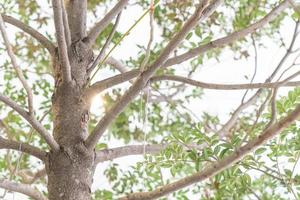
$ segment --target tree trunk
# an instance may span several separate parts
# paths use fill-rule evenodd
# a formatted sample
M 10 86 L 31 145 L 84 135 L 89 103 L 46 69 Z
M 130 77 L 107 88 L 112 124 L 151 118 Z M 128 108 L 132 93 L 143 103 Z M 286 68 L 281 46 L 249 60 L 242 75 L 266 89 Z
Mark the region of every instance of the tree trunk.
M 49 160 L 46 167 L 48 178 L 48 196 L 49 200 L 91 200 L 91 188 L 94 171 L 94 155 L 87 152 L 85 147 L 83 144 L 79 145 L 72 148 L 68 149 L 68 151 L 62 150 L 56 153 L 49 153 Z
M 46 169 L 48 177 L 48 192 L 49 200 L 86 200 L 91 199 L 91 189 L 92 179 L 95 168 L 94 160 L 95 158 L 94 151 L 88 151 L 83 141 L 88 137 L 87 125 L 89 120 L 89 114 L 90 102 L 84 98 L 84 91 L 88 82 L 87 75 L 87 70 L 89 65 L 93 59 L 93 54 L 91 49 L 87 48 L 82 41 L 77 41 L 70 46 L 69 56 L 72 72 L 72 82 L 63 82 L 61 78 L 61 65 L 58 57 L 54 59 L 55 81 L 55 90 L 52 99 L 52 108 L 54 127 L 53 131 L 54 138 L 61 148 L 58 152 L 49 152 L 46 164 Z

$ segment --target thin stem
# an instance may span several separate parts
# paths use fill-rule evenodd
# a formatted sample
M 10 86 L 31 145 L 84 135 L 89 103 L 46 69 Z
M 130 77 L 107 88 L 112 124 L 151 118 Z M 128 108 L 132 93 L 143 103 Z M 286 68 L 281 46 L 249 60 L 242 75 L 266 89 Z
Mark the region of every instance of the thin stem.
M 105 54 L 106 50 L 110 44 L 112 40 L 118 26 L 121 16 L 122 12 L 120 12 L 117 16 L 115 23 L 110 33 L 101 50 L 100 51 L 100 52 L 91 66 L 88 70 L 88 73 L 90 73 L 100 62 L 103 58 Z
M 54 21 L 56 33 L 56 37 L 58 45 L 59 60 L 61 65 L 62 74 L 62 78 L 64 82 L 69 82 L 72 80 L 71 75 L 71 67 L 69 62 L 68 53 L 68 49 L 66 40 L 63 16 L 62 4 L 62 0 L 52 0 L 53 9 L 54 15 Z
M 151 9 L 150 8 L 146 10 L 138 19 L 130 28 L 126 31 L 116 43 L 110 50 L 103 59 L 100 63 L 100 66 L 103 64 L 113 51 L 122 41 L 126 36 L 130 34 L 130 33 L 136 26 L 148 13 Z M 95 76 L 100 69 L 100 67 L 98 67 L 97 69 L 91 77 L 90 80 L 91 81 Z M 159 4 L 159 0 L 154 6 L 154 8 Z

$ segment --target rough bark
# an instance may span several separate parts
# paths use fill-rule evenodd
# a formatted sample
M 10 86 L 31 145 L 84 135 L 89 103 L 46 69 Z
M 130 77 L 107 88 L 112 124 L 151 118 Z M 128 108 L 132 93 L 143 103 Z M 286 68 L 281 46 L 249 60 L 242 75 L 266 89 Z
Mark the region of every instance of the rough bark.
M 94 153 L 86 151 L 86 149 L 84 145 L 80 143 L 67 149 L 62 148 L 60 152 L 54 153 L 50 153 L 46 165 L 46 169 L 48 177 L 48 196 L 49 200 L 89 200 L 91 197 L 91 186 L 95 167 L 94 162 Z
M 72 81 L 68 83 L 60 81 L 59 72 L 57 74 L 57 79 L 55 91 L 52 100 L 52 110 L 54 118 L 54 138 L 61 148 L 58 152 L 50 152 L 48 158 L 46 165 L 46 169 L 48 177 L 48 184 L 49 200 L 85 200 L 90 199 L 91 193 L 90 189 L 94 172 L 94 152 L 87 150 L 84 144 L 84 141 L 87 137 L 87 124 L 89 117 L 89 104 L 84 100 L 83 95 L 85 85 L 87 81 L 86 74 L 87 67 L 91 60 L 91 56 L 84 56 L 79 59 L 77 55 L 72 55 L 71 53 L 69 57 L 72 69 Z M 77 50 L 86 55 L 86 51 L 85 48 L 75 43 Z M 56 66 L 55 68 L 59 71 L 60 67 Z
M 82 40 L 85 35 L 85 23 L 86 1 L 75 1 L 65 1 L 67 10 L 68 22 L 71 33 L 71 38 L 72 44 L 66 48 L 70 67 L 71 79 L 69 82 L 63 81 L 63 72 L 65 63 L 60 59 L 66 59 L 59 55 L 54 59 L 53 66 L 55 73 L 55 89 L 52 98 L 52 110 L 54 127 L 53 134 L 55 140 L 60 146 L 59 151 L 53 151 L 49 152 L 46 163 L 46 170 L 48 177 L 48 195 L 50 200 L 87 200 L 91 198 L 91 185 L 95 167 L 94 160 L 95 155 L 94 151 L 88 151 L 83 142 L 87 137 L 88 132 L 87 125 L 89 118 L 89 104 L 84 98 L 84 93 L 88 81 L 87 70 L 93 59 L 93 54 L 92 49 L 83 43 Z M 78 13 L 83 15 L 78 20 Z M 65 18 L 64 27 L 67 24 Z M 62 35 L 65 32 L 61 31 Z
M 87 137 L 87 123 L 89 119 L 89 104 L 84 100 L 83 95 L 87 81 L 86 71 L 87 67 L 92 60 L 92 52 L 86 49 L 79 40 L 77 43 L 73 44 L 77 52 L 81 53 L 82 57 L 72 52 L 69 52 L 69 58 L 71 66 L 72 78 L 72 82 L 62 82 L 60 76 L 60 66 L 56 64 L 54 67 L 56 71 L 56 87 L 52 99 L 52 110 L 54 118 L 54 138 L 61 148 L 58 152 L 50 152 L 46 164 L 46 169 L 48 177 L 48 184 L 49 200 L 86 200 L 91 198 L 91 189 L 92 179 L 94 172 L 94 152 L 87 150 L 84 144 L 84 141 Z M 55 63 L 60 63 L 58 59 Z

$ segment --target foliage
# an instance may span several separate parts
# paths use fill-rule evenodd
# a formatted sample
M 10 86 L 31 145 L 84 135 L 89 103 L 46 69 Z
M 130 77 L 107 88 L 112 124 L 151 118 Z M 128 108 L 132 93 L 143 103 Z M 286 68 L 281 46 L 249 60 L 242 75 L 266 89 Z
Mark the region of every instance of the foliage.
M 104 172 L 95 179 L 109 184 L 109 188 L 95 190 L 94 199 L 115 199 L 123 194 L 139 191 L 151 190 L 177 179 L 198 172 L 210 163 L 221 159 L 229 155 L 237 148 L 260 134 L 272 117 L 270 104 L 255 123 L 261 100 L 266 99 L 262 94 L 255 108 L 241 114 L 238 121 L 231 130 L 231 135 L 221 139 L 217 132 L 222 126 L 219 117 L 206 113 L 200 114 L 188 109 L 188 103 L 200 100 L 205 91 L 201 89 L 185 87 L 173 82 L 160 82 L 151 84 L 151 97 L 161 97 L 162 92 L 167 100 L 157 102 L 150 98 L 143 92 L 118 116 L 97 148 L 102 149 L 113 146 L 114 141 L 120 144 L 143 144 L 145 131 L 147 143 L 159 144 L 164 143 L 169 145 L 157 155 L 146 155 L 126 170 L 120 162 L 111 161 Z M 282 132 L 279 137 L 273 139 L 247 156 L 236 164 L 205 181 L 173 193 L 170 197 L 178 199 L 189 199 L 192 195 L 199 199 L 250 199 L 257 196 L 264 200 L 300 198 L 300 177 L 296 168 L 300 155 L 300 128 L 298 120 Z M 174 54 L 176 55 L 201 45 L 207 44 L 213 40 L 242 29 L 259 20 L 275 7 L 280 1 L 252 0 L 226 0 L 224 6 L 190 32 Z M 53 75 L 50 66 L 51 60 L 45 49 L 37 42 L 26 34 L 9 26 L 15 34 L 12 44 L 21 67 L 34 92 L 37 119 L 48 113 L 42 124 L 52 132 L 52 116 L 47 112 L 51 109 L 51 96 L 54 89 Z M 168 42 L 179 30 L 194 10 L 194 1 L 164 0 L 156 8 L 154 14 L 155 22 L 159 31 L 159 42 L 153 43 L 149 63 L 153 62 Z M 2 10 L 37 29 L 52 41 L 54 40 L 49 2 L 39 1 L 5 0 L 2 4 Z M 204 66 L 206 62 L 216 61 L 221 63 L 224 55 L 229 52 L 237 59 L 246 59 L 254 54 L 248 49 L 252 42 L 251 37 L 247 36 L 231 44 L 225 48 L 215 48 L 204 53 L 185 63 L 185 72 L 178 66 L 158 69 L 156 75 L 180 73 L 191 76 Z M 1 118 L 7 130 L 0 130 L 9 138 L 19 141 L 28 142 L 46 150 L 46 144 L 34 132 L 30 138 L 30 127 L 21 117 L 3 104 L 0 104 Z M 26 94 L 19 83 L 8 58 L 3 56 L 0 68 L 0 91 L 23 106 L 26 107 Z M 252 35 L 258 45 L 263 48 L 266 37 L 284 48 L 281 34 L 281 27 L 284 23 L 300 19 L 293 11 L 287 10 L 270 23 Z M 275 119 L 279 120 L 290 113 L 300 101 L 300 88 L 295 88 L 276 101 L 277 115 Z M 105 12 L 103 8 L 112 6 L 117 1 L 95 0 L 88 0 L 89 21 L 96 21 Z M 19 153 L 3 151 L 0 157 L 0 175 L 8 177 L 12 170 L 9 165 L 15 166 L 19 158 Z M 103 92 L 103 111 L 107 111 L 124 92 L 127 87 L 120 86 Z M 137 69 L 145 56 L 145 46 L 137 44 L 138 54 L 123 61 L 129 69 Z M 40 163 L 25 154 L 20 161 L 19 170 L 40 167 Z M 96 52 L 101 48 L 113 27 L 112 22 L 99 36 L 94 47 Z M 106 73 L 113 74 L 115 70 L 104 64 L 97 79 L 104 79 L 100 76 Z M 149 1 L 142 0 L 133 5 L 137 9 L 144 10 L 148 8 Z M 103 113 L 92 112 L 92 118 L 90 122 L 91 129 Z M 115 45 L 124 33 L 118 30 L 112 41 Z M 147 124 L 143 125 L 145 110 L 147 110 Z M 5 48 L 0 46 L 0 54 L 5 55 Z M 14 176 L 14 180 L 20 180 L 20 176 Z M 37 185 L 46 183 L 42 180 Z

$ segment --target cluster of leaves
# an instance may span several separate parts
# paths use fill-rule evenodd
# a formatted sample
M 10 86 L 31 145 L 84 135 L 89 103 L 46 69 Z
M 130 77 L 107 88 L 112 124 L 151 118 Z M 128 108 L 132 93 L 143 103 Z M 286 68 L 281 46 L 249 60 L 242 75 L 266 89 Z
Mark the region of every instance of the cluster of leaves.
M 114 199 L 116 195 L 138 191 L 151 190 L 157 186 L 160 186 L 180 177 L 201 171 L 205 167 L 213 162 L 217 162 L 229 155 L 238 147 L 244 144 L 250 139 L 261 133 L 264 128 L 266 123 L 258 123 L 253 135 L 248 136 L 244 128 L 248 129 L 255 117 L 251 120 L 244 121 L 245 127 L 241 127 L 234 129 L 231 137 L 221 140 L 217 134 L 212 132 L 209 134 L 204 126 L 210 123 L 216 123 L 217 119 L 213 117 L 209 118 L 206 115 L 206 124 L 202 123 L 195 126 L 171 132 L 164 138 L 164 142 L 169 144 L 166 149 L 154 156 L 149 155 L 144 158 L 145 160 L 136 164 L 124 172 L 118 164 L 112 164 L 105 172 L 106 177 L 113 186 L 113 191 L 103 190 L 99 190 L 95 193 L 97 197 L 105 197 L 105 199 Z M 262 199 L 273 199 L 299 198 L 300 182 L 300 177 L 297 173 L 296 166 L 300 156 L 299 146 L 300 136 L 300 128 L 298 123 L 294 123 L 279 135 L 279 137 L 270 141 L 250 154 L 233 166 L 204 182 L 198 184 L 193 187 L 176 192 L 172 195 L 178 199 L 188 199 L 195 194 L 202 199 L 250 199 L 258 196 Z M 289 92 L 288 96 L 280 98 L 277 102 L 278 107 L 284 105 L 285 109 L 291 110 L 300 99 L 300 88 L 294 90 Z M 260 120 L 265 121 L 270 120 L 269 111 L 267 111 Z M 278 118 L 284 117 L 288 111 L 278 111 Z M 195 142 L 194 146 L 190 145 Z

